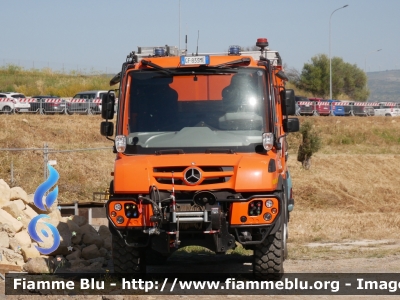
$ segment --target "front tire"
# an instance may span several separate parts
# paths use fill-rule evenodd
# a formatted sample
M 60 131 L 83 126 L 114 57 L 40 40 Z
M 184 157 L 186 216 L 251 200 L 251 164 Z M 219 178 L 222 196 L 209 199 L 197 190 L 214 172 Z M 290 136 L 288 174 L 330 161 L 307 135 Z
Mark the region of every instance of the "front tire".
M 253 256 L 253 272 L 254 276 L 258 279 L 265 280 L 279 280 L 282 278 L 284 271 L 283 267 L 284 257 L 284 231 L 282 225 L 281 228 L 274 234 L 267 236 L 264 241 L 260 244 L 256 245 Z
M 127 273 L 144 274 L 146 271 L 145 259 L 144 255 L 143 248 L 129 247 L 126 245 L 124 240 L 115 232 L 113 232 L 112 237 L 112 253 L 114 268 L 114 273 Z

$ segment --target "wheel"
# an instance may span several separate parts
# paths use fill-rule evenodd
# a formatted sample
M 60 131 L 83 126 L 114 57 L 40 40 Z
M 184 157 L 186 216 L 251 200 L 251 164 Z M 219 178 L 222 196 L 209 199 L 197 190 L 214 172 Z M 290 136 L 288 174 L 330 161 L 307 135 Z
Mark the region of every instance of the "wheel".
M 265 280 L 279 280 L 282 278 L 284 271 L 283 267 L 284 257 L 284 250 L 283 246 L 284 240 L 284 226 L 283 222 L 281 227 L 275 234 L 267 236 L 264 241 L 260 244 L 256 245 L 253 256 L 253 272 L 254 276 L 258 279 Z
M 114 268 L 114 273 L 129 273 L 144 274 L 146 270 L 143 248 L 128 247 L 125 242 L 117 233 L 112 233 L 112 253 Z
M 72 114 L 74 113 L 69 110 L 67 110 L 67 114 L 70 115 L 74 115 Z
M 282 197 L 284 205 L 283 206 L 282 216 L 284 216 L 283 223 L 283 227 L 282 244 L 284 255 L 284 260 L 286 260 L 288 256 L 288 248 L 287 244 L 288 236 L 288 222 L 289 218 L 288 207 L 288 193 L 289 191 L 284 187 L 283 186 L 283 191 L 281 194 L 284 196 Z
M 391 117 L 391 114 L 387 114 L 389 113 L 385 114 L 385 116 L 387 116 Z
M 4 113 L 9 114 L 13 111 L 12 110 L 11 107 L 7 106 L 4 106 L 2 110 Z
M 283 201 L 281 216 L 283 216 L 280 229 L 275 234 L 267 236 L 263 242 L 263 243 L 256 245 L 253 256 L 253 273 L 256 278 L 264 280 L 280 280 L 284 272 L 283 263 L 288 256 L 287 240 L 288 238 L 288 205 L 286 189 L 283 185 L 282 188 L 282 192 L 279 193 Z

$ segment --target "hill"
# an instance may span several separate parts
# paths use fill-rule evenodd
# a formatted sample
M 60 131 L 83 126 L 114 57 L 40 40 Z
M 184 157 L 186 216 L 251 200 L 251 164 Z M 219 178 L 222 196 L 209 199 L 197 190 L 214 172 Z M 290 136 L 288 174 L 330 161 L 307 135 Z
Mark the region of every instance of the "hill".
M 368 87 L 370 90 L 370 96 L 367 102 L 400 102 L 400 70 L 389 70 L 391 71 L 371 72 L 367 72 L 368 80 Z

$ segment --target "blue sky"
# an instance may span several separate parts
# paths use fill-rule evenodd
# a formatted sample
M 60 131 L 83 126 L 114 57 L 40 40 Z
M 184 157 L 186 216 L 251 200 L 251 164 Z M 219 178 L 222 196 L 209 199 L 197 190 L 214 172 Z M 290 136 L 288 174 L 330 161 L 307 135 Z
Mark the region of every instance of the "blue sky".
M 48 0 L 0 0 L 1 22 L 1 30 L 0 65 L 15 64 L 27 68 L 45 68 L 73 70 L 118 72 L 128 53 L 140 46 L 158 46 L 167 44 L 184 47 L 185 35 L 188 35 L 188 52 L 196 52 L 197 33 L 199 32 L 199 52 L 219 52 L 227 50 L 228 45 L 253 46 L 257 38 L 268 37 L 270 49 L 279 51 L 285 64 L 300 71 L 305 63 L 310 61 L 312 56 L 323 53 L 329 55 L 329 40 L 331 40 L 331 55 L 341 57 L 344 61 L 358 66 L 370 72 L 400 69 L 400 0 L 394 0 L 241 0 L 203 0 L 199 1 L 183 0 L 112 0 L 72 0 L 68 1 Z M 335 12 L 331 15 L 334 10 L 347 4 L 349 6 Z M 329 28 L 332 34 L 329 39 Z

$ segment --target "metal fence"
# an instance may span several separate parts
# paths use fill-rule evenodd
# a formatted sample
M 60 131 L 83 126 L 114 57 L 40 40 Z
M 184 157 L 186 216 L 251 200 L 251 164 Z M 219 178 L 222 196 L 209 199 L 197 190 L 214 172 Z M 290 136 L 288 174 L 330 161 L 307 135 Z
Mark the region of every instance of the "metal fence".
M 111 147 L 88 148 L 76 149 L 60 150 L 49 148 L 47 143 L 44 143 L 44 147 L 42 148 L 0 148 L 0 152 L 3 151 L 15 152 L 22 151 L 42 151 L 43 153 L 43 172 L 44 180 L 47 180 L 48 176 L 49 176 L 48 165 L 52 165 L 56 164 L 56 161 L 54 160 L 49 159 L 49 155 L 52 153 L 66 153 L 77 152 L 88 151 L 105 150 L 109 150 L 113 148 Z M 13 186 L 14 180 L 14 167 L 13 160 L 11 160 L 10 171 L 10 181 Z
M 42 114 L 42 115 L 47 114 L 53 115 L 54 114 L 80 114 L 95 115 L 101 113 L 101 99 L 73 99 L 49 98 L 43 98 L 39 99 L 33 98 L 22 98 L 18 99 L 12 98 L 0 98 L 0 113 L 7 114 L 23 113 Z M 118 99 L 116 99 L 115 112 L 118 107 Z
M 400 116 L 400 103 L 390 102 L 373 102 L 375 103 L 367 102 L 339 102 L 317 101 L 297 101 L 296 104 L 296 115 L 325 116 L 366 116 L 383 115 Z

